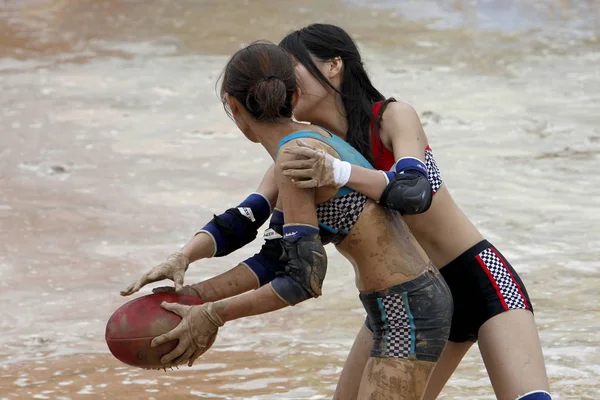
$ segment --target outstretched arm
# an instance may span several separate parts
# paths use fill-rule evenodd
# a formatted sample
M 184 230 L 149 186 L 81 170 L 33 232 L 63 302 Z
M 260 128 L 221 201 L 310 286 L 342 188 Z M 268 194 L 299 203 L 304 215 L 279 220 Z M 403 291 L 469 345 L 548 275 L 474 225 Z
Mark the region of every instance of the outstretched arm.
M 184 286 L 179 292 L 199 297 L 205 302 L 213 302 L 238 295 L 251 290 L 256 289 L 272 281 L 278 273 L 284 270 L 285 264 L 280 259 L 283 253 L 282 243 L 284 218 L 281 210 L 275 209 L 271 217 L 269 226 L 264 235 L 265 241 L 259 252 L 226 272 L 201 282 L 188 286 Z M 171 286 L 155 288 L 153 292 L 175 292 L 174 288 Z
M 225 322 L 249 316 L 271 312 L 320 295 L 327 264 L 327 258 L 318 233 L 314 189 L 297 189 L 291 181 L 281 174 L 280 164 L 287 156 L 283 155 L 277 160 L 275 173 L 279 194 L 285 217 L 283 245 L 284 253 L 282 260 L 286 262 L 284 271 L 271 282 L 257 290 L 213 303 L 209 302 L 199 306 L 186 306 L 175 304 L 163 303 L 163 307 L 182 316 L 182 321 L 175 329 L 153 340 L 152 345 L 156 346 L 175 339 L 180 343 L 171 353 L 164 356 L 161 361 L 165 366 L 181 364 L 186 362 L 190 365 L 211 346 L 218 330 Z
M 126 296 L 133 294 L 147 284 L 166 279 L 174 280 L 176 290 L 180 290 L 183 286 L 184 276 L 190 263 L 201 259 L 227 255 L 249 243 L 255 238 L 259 227 L 267 220 L 277 199 L 277 189 L 274 176 L 274 167 L 270 166 L 256 192 L 251 195 L 239 205 L 214 218 L 178 252 L 171 254 L 166 261 L 153 268 L 121 292 L 121 295 Z

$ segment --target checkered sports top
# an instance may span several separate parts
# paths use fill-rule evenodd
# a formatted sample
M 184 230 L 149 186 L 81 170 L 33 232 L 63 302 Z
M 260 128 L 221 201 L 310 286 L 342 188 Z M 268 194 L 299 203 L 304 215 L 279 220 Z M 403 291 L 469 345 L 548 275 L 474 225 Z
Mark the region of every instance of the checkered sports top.
M 320 228 L 335 236 L 331 241 L 337 244 L 348 234 L 360 216 L 365 206 L 368 197 L 347 187 L 341 187 L 333 197 L 327 201 L 317 205 L 316 210 Z M 327 137 L 315 132 L 309 131 L 300 131 L 287 136 L 280 141 L 278 149 L 289 141 L 301 138 L 311 138 L 323 142 L 335 150 L 343 161 L 369 169 L 374 169 L 372 165 L 355 149 L 342 139 L 331 133 L 331 137 Z
M 390 171 L 393 167 L 396 161 L 393 152 L 387 149 L 383 144 L 380 137 L 380 123 L 383 112 L 388 103 L 396 100 L 391 98 L 387 100 L 374 103 L 372 110 L 372 120 L 370 125 L 371 129 L 371 137 L 373 160 L 374 167 L 379 170 Z M 435 161 L 431 147 L 427 146 L 425 149 L 425 162 L 429 181 L 434 195 L 437 192 L 443 183 L 439 169 Z

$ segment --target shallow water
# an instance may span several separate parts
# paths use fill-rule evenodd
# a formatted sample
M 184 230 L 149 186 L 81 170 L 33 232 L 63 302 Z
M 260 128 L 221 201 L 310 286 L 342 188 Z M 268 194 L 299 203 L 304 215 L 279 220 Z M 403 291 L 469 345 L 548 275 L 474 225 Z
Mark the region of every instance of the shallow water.
M 244 139 L 224 113 L 215 93 L 215 82 L 227 58 L 240 44 L 260 37 L 277 41 L 289 30 L 321 19 L 340 24 L 356 36 L 373 79 L 385 94 L 408 101 L 420 112 L 445 180 L 458 203 L 519 270 L 532 298 L 552 386 L 556 399 L 597 399 L 600 392 L 599 308 L 600 216 L 598 210 L 600 161 L 600 55 L 598 2 L 538 1 L 444 1 L 374 3 L 299 1 L 237 1 L 224 5 L 217 1 L 96 1 L 0 1 L 0 270 L 3 274 L 0 319 L 0 399 L 122 398 L 307 399 L 331 398 L 344 359 L 364 317 L 348 264 L 330 248 L 330 267 L 322 298 L 280 312 L 227 324 L 213 348 L 197 366 L 160 374 L 125 367 L 109 355 L 102 336 L 107 318 L 124 300 L 117 292 L 186 241 L 214 213 L 235 204 L 255 188 L 270 161 L 266 151 Z M 492 391 L 477 349 L 471 350 L 440 398 L 493 399 Z M 229 257 L 195 263 L 187 274 L 190 283 L 219 273 L 255 252 L 258 242 Z

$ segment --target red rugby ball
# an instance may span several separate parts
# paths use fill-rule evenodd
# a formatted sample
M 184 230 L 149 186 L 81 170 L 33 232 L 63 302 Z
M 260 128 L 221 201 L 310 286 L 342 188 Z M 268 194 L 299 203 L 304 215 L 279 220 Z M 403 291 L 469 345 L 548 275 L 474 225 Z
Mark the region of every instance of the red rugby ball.
M 107 344 L 112 354 L 122 362 L 131 366 L 145 368 L 162 368 L 160 360 L 163 355 L 167 354 L 177 346 L 178 341 L 174 340 L 153 348 L 149 345 L 154 338 L 170 331 L 180 323 L 181 319 L 178 315 L 162 308 L 160 304 L 164 302 L 174 302 L 186 305 L 200 305 L 204 302 L 197 297 L 189 295 L 173 293 L 156 293 L 137 298 L 123 305 L 113 313 L 106 326 L 105 337 Z

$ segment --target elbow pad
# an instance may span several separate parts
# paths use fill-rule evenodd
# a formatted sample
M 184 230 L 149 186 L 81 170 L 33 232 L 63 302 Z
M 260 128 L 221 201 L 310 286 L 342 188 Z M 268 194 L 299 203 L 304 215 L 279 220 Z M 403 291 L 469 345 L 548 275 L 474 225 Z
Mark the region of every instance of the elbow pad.
M 428 210 L 431 204 L 433 196 L 431 185 L 428 179 L 428 171 L 426 166 L 422 161 L 417 158 L 411 157 L 403 157 L 396 162 L 393 169 L 395 171 L 384 172 L 388 184 L 380 198 L 380 204 L 386 207 L 400 212 L 401 215 L 411 215 L 423 213 Z
M 221 215 L 214 215 L 214 218 L 198 232 L 208 233 L 213 238 L 215 245 L 215 252 L 212 256 L 219 257 L 225 256 L 241 248 L 255 239 L 257 235 L 258 230 L 268 218 L 271 213 L 271 208 L 267 199 L 259 194 L 253 193 L 238 206 L 227 210 Z
M 325 250 L 320 240 L 317 228 L 303 225 L 284 225 L 283 254 L 280 260 L 285 266 L 282 272 L 271 283 L 272 287 L 279 296 L 290 305 L 294 305 L 313 297 L 319 297 L 320 295 L 327 268 L 327 258 Z
M 379 203 L 387 208 L 398 211 L 403 215 L 411 215 L 423 213 L 430 208 L 433 197 L 432 188 L 427 178 L 419 174 L 407 173 L 397 174 L 392 178 L 382 194 Z

